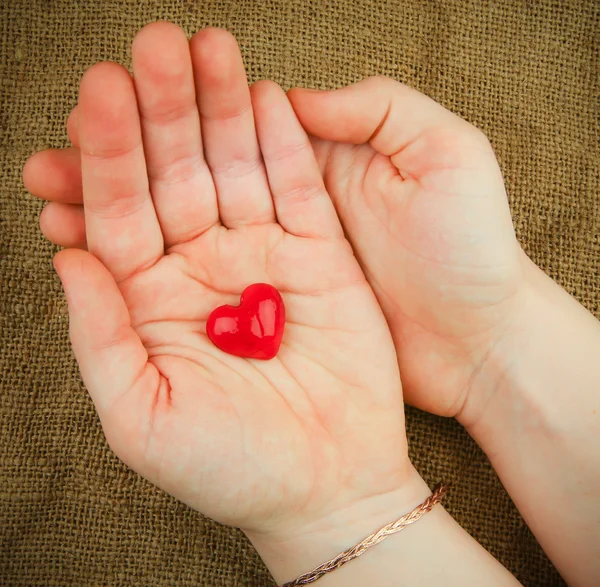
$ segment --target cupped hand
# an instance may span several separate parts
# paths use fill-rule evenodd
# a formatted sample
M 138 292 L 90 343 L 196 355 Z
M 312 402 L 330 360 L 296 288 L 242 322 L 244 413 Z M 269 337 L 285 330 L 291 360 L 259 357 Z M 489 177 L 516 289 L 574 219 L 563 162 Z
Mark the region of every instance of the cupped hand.
M 444 416 L 458 416 L 465 424 L 478 418 L 495 384 L 482 380 L 483 366 L 493 356 L 495 347 L 510 332 L 524 310 L 529 272 L 533 267 L 516 240 L 502 175 L 490 143 L 483 133 L 419 92 L 389 78 L 375 77 L 336 91 L 320 92 L 294 88 L 287 94 L 303 127 L 314 136 L 313 144 L 328 192 L 334 200 L 338 214 L 390 325 L 397 351 L 405 398 L 419 408 Z
M 134 81 L 122 66 L 102 62 L 86 72 L 81 83 L 77 119 L 87 250 L 71 249 L 60 251 L 54 259 L 69 305 L 71 339 L 84 381 L 95 404 L 110 446 L 125 463 L 165 490 L 214 519 L 252 531 L 270 532 L 302 526 L 358 501 L 397 490 L 414 473 L 408 460 L 397 359 L 386 321 L 344 235 L 307 138 L 281 88 L 267 81 L 254 85 L 250 94 L 237 44 L 227 32 L 207 28 L 189 41 L 176 26 L 157 22 L 140 31 L 133 45 Z M 221 353 L 206 337 L 205 322 L 212 309 L 224 303 L 237 304 L 242 290 L 255 281 L 271 283 L 282 293 L 288 320 L 277 358 L 269 361 L 248 360 Z M 51 229 L 71 240 L 81 212 L 62 203 L 46 209 L 57 215 Z M 45 157 L 35 156 L 25 174 L 34 184 L 35 168 Z

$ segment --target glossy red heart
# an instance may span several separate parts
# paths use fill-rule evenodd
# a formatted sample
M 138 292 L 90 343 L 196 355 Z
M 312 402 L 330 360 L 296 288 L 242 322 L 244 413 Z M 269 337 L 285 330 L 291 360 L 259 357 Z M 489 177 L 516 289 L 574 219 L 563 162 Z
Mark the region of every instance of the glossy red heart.
M 283 335 L 285 323 L 285 309 L 282 297 L 273 286 L 262 283 L 258 283 L 249 286 L 241 293 L 239 306 L 222 305 L 213 310 L 208 318 L 206 328 L 210 340 L 220 349 L 230 354 L 240 357 L 267 360 L 275 357 L 279 349 Z

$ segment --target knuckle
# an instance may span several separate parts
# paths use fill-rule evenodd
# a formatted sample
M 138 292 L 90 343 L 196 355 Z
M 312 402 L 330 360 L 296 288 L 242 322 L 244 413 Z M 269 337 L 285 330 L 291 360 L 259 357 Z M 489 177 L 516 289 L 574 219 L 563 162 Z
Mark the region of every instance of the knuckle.
M 214 121 L 225 122 L 234 121 L 250 114 L 251 114 L 251 105 L 245 105 L 241 107 L 227 108 L 223 107 L 219 110 L 215 112 L 201 112 L 202 119 L 205 121 L 216 122 Z
M 136 143 L 132 145 L 119 145 L 112 147 L 106 145 L 99 148 L 82 150 L 83 155 L 94 161 L 111 161 L 135 156 L 137 151 L 141 150 L 141 143 Z
M 464 136 L 464 139 L 469 141 L 476 145 L 483 147 L 489 147 L 490 143 L 488 138 L 486 134 L 479 128 L 473 124 L 468 122 L 469 121 L 464 121 L 461 131 Z
M 296 142 L 298 143 L 293 143 L 283 146 L 269 154 L 264 156 L 266 160 L 273 162 L 278 162 L 291 159 L 306 152 L 308 150 L 309 146 L 308 142 Z
M 202 161 L 199 155 L 195 154 L 193 155 L 181 156 L 161 165 L 148 166 L 148 174 L 150 181 L 171 186 L 187 182 L 196 176 L 200 171 L 202 167 Z
M 431 131 L 440 145 L 449 150 L 465 151 L 470 151 L 474 149 L 485 150 L 489 148 L 490 144 L 486 135 L 478 128 L 466 121 L 460 119 L 459 124 L 454 124 L 447 126 L 434 129 Z
M 211 166 L 212 174 L 228 178 L 237 179 L 245 177 L 259 170 L 262 165 L 262 159 L 258 156 L 238 156 L 216 165 Z
M 194 115 L 193 104 L 189 102 L 174 102 L 167 98 L 160 102 L 156 103 L 151 109 L 144 113 L 141 113 L 142 124 L 148 122 L 160 125 L 167 125 L 180 120 L 185 120 Z
M 322 185 L 315 183 L 308 183 L 286 189 L 276 196 L 278 200 L 285 202 L 286 205 L 300 205 L 323 195 L 323 189 Z
M 146 206 L 150 200 L 149 194 L 136 192 L 129 194 L 122 194 L 103 201 L 93 200 L 85 203 L 85 207 L 93 214 L 103 219 L 108 219 L 112 220 L 126 218 L 134 215 Z

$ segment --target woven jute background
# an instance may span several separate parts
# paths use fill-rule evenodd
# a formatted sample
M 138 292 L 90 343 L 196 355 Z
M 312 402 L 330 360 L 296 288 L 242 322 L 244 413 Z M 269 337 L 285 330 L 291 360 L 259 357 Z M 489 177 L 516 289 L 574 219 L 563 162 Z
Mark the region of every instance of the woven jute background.
M 64 121 L 76 98 L 81 73 L 96 61 L 110 59 L 130 65 L 130 44 L 136 31 L 148 22 L 164 18 L 180 25 L 190 34 L 207 25 L 225 26 L 239 38 L 251 81 L 269 77 L 286 87 L 300 85 L 324 88 L 344 85 L 369 75 L 383 73 L 416 87 L 484 130 L 491 139 L 504 171 L 519 240 L 537 263 L 598 316 L 600 312 L 600 143 L 600 3 L 596 0 L 255 0 L 192 1 L 188 0 L 3 0 L 0 4 L 1 161 L 0 190 L 1 271 L 0 428 L 0 585 L 157 585 L 258 586 L 273 584 L 260 559 L 238 531 L 215 524 L 177 502 L 127 469 L 109 450 L 70 351 L 65 301 L 50 261 L 55 250 L 41 235 L 36 222 L 43 204 L 26 193 L 20 175 L 26 156 L 41 148 L 67 146 Z M 563 583 L 523 522 L 481 451 L 456 423 L 408 409 L 408 433 L 413 461 L 430 484 L 442 479 L 453 484 L 445 505 L 460 523 L 527 586 L 555 586 Z

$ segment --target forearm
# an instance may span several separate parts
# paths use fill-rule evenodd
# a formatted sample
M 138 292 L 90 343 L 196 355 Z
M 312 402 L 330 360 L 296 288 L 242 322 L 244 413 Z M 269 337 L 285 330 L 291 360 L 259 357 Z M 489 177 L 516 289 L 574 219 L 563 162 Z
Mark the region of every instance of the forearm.
M 600 584 L 600 323 L 579 304 L 539 270 L 529 266 L 531 286 L 522 316 L 515 331 L 498 344 L 474 381 L 480 400 L 486 399 L 477 409 L 464 410 L 461 421 L 487 454 L 509 493 L 536 537 L 561 574 L 573 586 L 593 586 Z
M 439 504 L 433 510 L 399 533 L 389 536 L 385 540 L 366 551 L 362 556 L 323 576 L 317 583 L 323 587 L 360 586 L 396 587 L 418 585 L 438 585 L 462 587 L 471 585 L 508 586 L 520 585 L 515 578 L 463 530 Z M 313 525 L 299 534 L 291 530 L 289 534 L 280 537 L 248 535 L 269 568 L 278 584 L 291 580 L 343 552 L 383 526 L 409 512 L 429 496 L 430 492 L 424 482 L 415 473 L 415 479 L 405 490 L 388 495 L 383 495 L 333 515 L 326 520 Z

